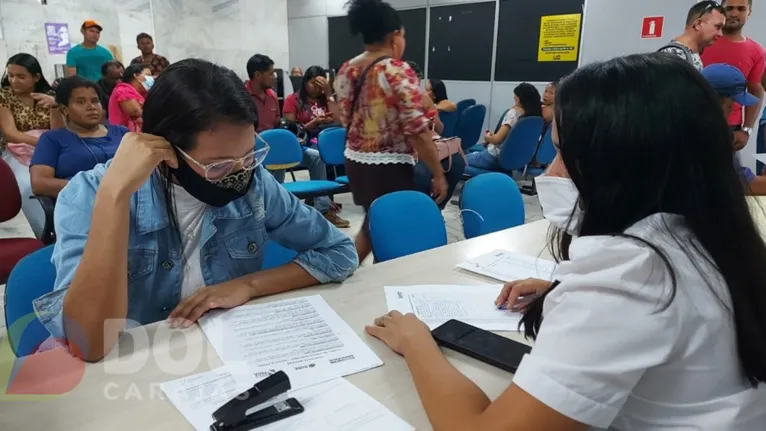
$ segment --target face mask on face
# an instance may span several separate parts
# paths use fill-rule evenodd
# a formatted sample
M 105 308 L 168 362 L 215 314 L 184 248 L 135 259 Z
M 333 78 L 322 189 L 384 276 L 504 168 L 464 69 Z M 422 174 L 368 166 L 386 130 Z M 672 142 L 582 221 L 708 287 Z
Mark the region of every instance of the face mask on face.
M 579 197 L 579 193 L 575 185 L 571 179 L 567 178 L 547 176 L 541 176 L 535 179 L 539 201 L 542 207 L 543 216 L 552 224 L 572 235 L 577 235 L 582 215 L 582 211 L 578 205 Z
M 195 172 L 182 155 L 178 154 L 177 158 L 179 165 L 178 169 L 172 170 L 172 172 L 179 184 L 190 194 L 198 200 L 208 205 L 216 207 L 221 207 L 225 206 L 231 202 L 246 195 L 250 188 L 253 178 L 253 174 L 254 170 L 241 170 L 230 174 L 215 182 L 209 181 Z
M 146 76 L 144 81 L 142 83 L 143 87 L 148 91 L 153 85 L 155 81 L 155 78 L 152 76 Z

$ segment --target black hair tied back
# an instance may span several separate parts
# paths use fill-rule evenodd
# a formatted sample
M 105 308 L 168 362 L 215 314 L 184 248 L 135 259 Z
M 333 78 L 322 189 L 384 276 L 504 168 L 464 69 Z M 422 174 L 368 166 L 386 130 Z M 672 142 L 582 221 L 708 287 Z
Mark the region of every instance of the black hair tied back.
M 356 36 L 361 33 L 365 44 L 371 44 L 380 43 L 384 41 L 387 35 L 401 29 L 402 26 L 400 17 L 394 8 L 388 3 L 381 0 L 350 0 L 347 2 L 349 25 L 349 29 L 352 35 Z

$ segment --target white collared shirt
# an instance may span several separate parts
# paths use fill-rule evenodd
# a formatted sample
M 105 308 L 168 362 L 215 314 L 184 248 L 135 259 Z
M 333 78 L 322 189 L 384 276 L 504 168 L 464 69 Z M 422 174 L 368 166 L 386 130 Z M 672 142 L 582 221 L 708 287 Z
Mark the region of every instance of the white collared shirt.
M 722 276 L 699 253 L 692 263 L 677 243 L 666 232 L 663 222 L 667 223 L 686 247 L 690 247 L 691 232 L 684 226 L 682 216 L 656 214 L 636 224 L 625 232 L 644 239 L 661 249 L 670 260 L 678 278 L 675 299 L 668 304 L 671 292 L 671 279 L 660 257 L 649 247 L 636 240 L 622 237 L 593 236 L 574 239 L 570 248 L 570 260 L 559 265 L 557 279 L 562 282 L 546 297 L 539 336 L 531 353 L 525 356 L 514 378 L 514 383 L 548 406 L 570 418 L 593 427 L 629 431 L 673 430 L 748 431 L 766 431 L 766 384 L 754 390 L 744 379 L 740 370 L 730 296 Z

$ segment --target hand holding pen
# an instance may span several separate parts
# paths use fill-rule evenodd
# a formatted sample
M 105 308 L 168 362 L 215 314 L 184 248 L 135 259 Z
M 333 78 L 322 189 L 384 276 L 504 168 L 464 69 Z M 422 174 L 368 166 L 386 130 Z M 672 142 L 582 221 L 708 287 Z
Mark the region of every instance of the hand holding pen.
M 549 281 L 533 278 L 527 278 L 527 279 L 515 281 L 505 284 L 494 304 L 500 309 L 506 309 L 514 312 L 518 312 L 522 311 L 535 299 L 546 292 L 553 284 Z

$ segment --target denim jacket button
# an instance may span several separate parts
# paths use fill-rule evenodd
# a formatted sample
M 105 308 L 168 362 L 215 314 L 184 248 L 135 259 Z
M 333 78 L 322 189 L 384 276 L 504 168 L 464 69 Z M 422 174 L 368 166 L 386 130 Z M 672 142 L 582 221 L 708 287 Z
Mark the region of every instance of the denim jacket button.
M 169 260 L 165 260 L 167 261 L 163 261 L 161 265 L 163 269 L 168 270 L 170 270 L 173 266 L 173 262 Z
M 255 253 L 257 249 L 257 244 L 256 246 L 255 242 L 250 242 L 248 245 L 248 252 L 253 253 Z

